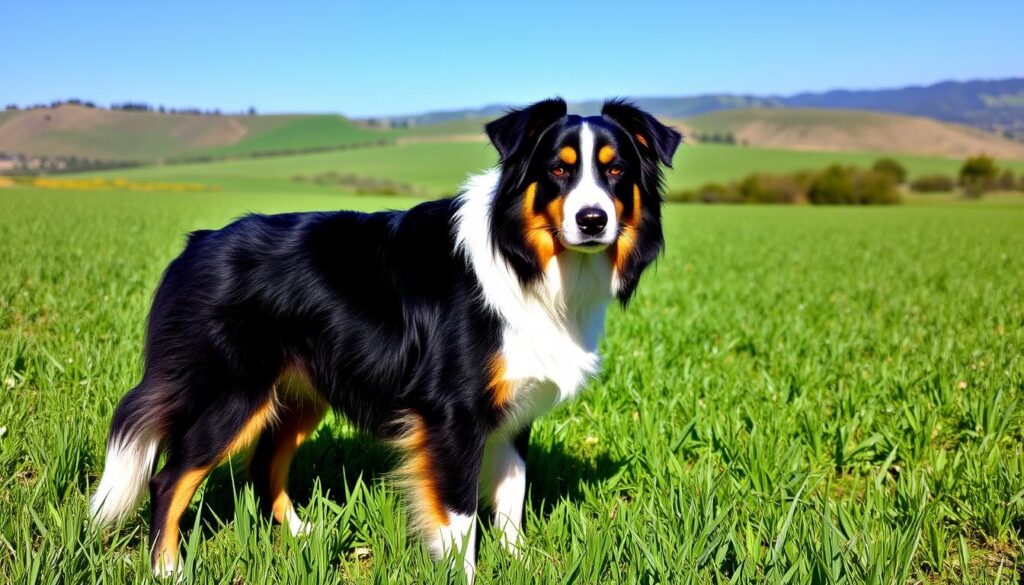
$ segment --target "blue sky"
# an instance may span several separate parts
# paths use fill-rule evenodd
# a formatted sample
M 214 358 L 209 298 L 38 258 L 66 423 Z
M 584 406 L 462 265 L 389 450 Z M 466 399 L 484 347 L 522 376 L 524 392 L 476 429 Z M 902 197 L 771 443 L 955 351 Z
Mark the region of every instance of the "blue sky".
M 263 112 L 339 112 L 354 116 L 408 113 L 500 103 L 522 103 L 557 94 L 572 100 L 616 96 L 681 95 L 714 92 L 780 94 L 837 88 L 877 88 L 951 80 L 1024 76 L 1024 4 L 1020 0 L 978 3 L 937 1 L 889 2 L 663 2 L 596 0 L 581 4 L 554 2 L 313 2 L 220 2 L 184 0 L 160 4 L 121 0 L 6 2 L 0 39 L 0 104 L 46 102 L 58 98 L 80 97 L 102 103 L 129 100 L 168 105 L 241 110 L 253 105 Z

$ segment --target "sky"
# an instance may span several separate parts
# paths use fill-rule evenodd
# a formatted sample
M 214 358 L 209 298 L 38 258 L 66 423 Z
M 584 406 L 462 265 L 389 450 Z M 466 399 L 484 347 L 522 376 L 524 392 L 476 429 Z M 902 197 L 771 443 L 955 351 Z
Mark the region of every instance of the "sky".
M 556 94 L 574 100 L 624 96 L 667 96 L 722 92 L 777 95 L 839 88 L 868 89 L 927 84 L 945 80 L 989 79 L 1024 75 L 1024 2 L 911 1 L 805 2 L 650 2 L 639 0 L 569 2 L 395 2 L 211 1 L 179 0 L 162 3 L 114 0 L 96 2 L 37 0 L 4 3 L 0 40 L 0 104 L 24 105 L 74 97 L 106 104 L 131 100 L 172 107 L 195 107 L 239 111 L 255 106 L 259 112 L 336 112 L 358 117 L 400 114 L 498 104 L 523 104 Z

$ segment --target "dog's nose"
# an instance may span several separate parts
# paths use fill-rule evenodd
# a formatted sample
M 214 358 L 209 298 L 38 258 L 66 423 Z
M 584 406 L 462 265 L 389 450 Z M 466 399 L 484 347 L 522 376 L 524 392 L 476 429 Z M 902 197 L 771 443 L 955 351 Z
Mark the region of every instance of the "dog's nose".
M 603 231 L 607 224 L 607 214 L 603 209 L 596 207 L 588 207 L 580 210 L 576 215 L 576 221 L 579 228 L 582 233 L 589 236 L 594 236 L 599 234 Z

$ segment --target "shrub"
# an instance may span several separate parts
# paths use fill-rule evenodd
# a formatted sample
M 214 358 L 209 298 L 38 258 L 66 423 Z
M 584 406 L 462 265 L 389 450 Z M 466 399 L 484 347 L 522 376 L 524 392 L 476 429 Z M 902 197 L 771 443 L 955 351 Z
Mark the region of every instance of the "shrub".
M 939 174 L 921 176 L 913 180 L 910 184 L 911 190 L 922 193 L 949 192 L 954 190 L 956 186 L 955 180 L 951 177 Z
M 990 190 L 994 184 L 998 171 L 994 160 L 990 157 L 983 155 L 967 158 L 961 169 L 959 179 L 966 196 L 972 198 L 978 198 L 986 191 Z
M 683 189 L 670 192 L 666 194 L 666 200 L 673 202 L 690 203 L 698 201 L 697 191 L 691 189 Z
M 774 175 L 763 173 L 753 173 L 742 180 L 737 186 L 738 195 L 744 202 L 753 203 L 797 203 L 806 201 L 806 185 L 801 183 L 795 175 Z
M 1014 172 L 1010 169 L 1005 169 L 999 176 L 995 183 L 997 189 L 1001 191 L 1013 191 L 1016 187 L 1016 178 Z
M 741 202 L 735 190 L 729 186 L 717 183 L 709 183 L 704 185 L 697 190 L 697 200 L 706 203 L 736 203 Z
M 808 189 L 808 200 L 814 204 L 850 204 L 854 202 L 853 187 L 853 176 L 856 171 L 855 167 L 847 167 L 837 164 L 833 164 L 813 178 Z
M 855 173 L 853 178 L 854 190 L 854 203 L 862 205 L 885 204 L 892 204 L 899 203 L 900 197 L 896 182 L 891 174 L 871 170 L 869 171 L 859 171 Z
M 899 162 L 891 158 L 879 158 L 872 167 L 872 170 L 876 172 L 886 174 L 892 177 L 895 183 L 900 184 L 906 182 L 907 172 L 905 167 Z
M 851 166 L 831 165 L 812 179 L 808 191 L 808 200 L 814 204 L 890 204 L 899 202 L 899 194 L 894 180 L 891 175 L 874 171 L 863 171 Z

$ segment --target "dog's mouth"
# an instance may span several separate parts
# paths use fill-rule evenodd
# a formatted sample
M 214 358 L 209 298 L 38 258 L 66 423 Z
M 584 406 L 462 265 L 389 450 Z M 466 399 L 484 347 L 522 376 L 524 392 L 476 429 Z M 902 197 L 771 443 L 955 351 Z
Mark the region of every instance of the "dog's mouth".
M 613 242 L 607 241 L 603 238 L 598 236 L 588 236 L 583 238 L 579 241 L 570 241 L 559 233 L 559 239 L 563 246 L 567 249 L 590 254 L 601 252 L 609 247 Z

